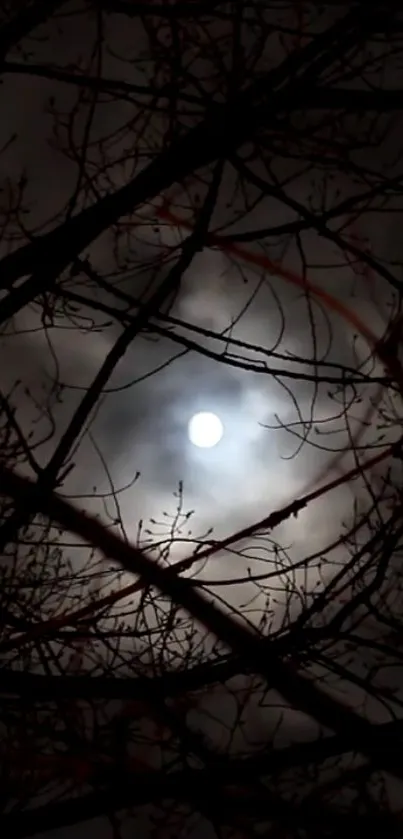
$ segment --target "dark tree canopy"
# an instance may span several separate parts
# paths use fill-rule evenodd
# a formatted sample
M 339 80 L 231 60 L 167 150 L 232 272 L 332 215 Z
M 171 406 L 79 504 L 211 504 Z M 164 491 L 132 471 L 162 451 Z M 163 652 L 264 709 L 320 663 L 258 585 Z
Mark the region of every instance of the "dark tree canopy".
M 81 835 L 83 829 L 115 837 L 216 839 L 338 837 L 373 832 L 384 837 L 402 837 L 403 606 L 402 553 L 402 198 L 403 10 L 398 2 L 279 0 L 12 0 L 0 2 L 0 309 L 1 349 L 0 380 L 0 745 L 2 781 L 1 834 L 12 837 Z M 196 449 L 185 436 L 192 414 L 216 410 L 225 431 L 218 446 Z

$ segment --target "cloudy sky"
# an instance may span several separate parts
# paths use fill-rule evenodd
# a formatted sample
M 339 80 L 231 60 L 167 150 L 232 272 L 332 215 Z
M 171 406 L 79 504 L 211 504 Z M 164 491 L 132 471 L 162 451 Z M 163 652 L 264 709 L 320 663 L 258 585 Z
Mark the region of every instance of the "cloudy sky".
M 191 512 L 171 550 L 170 559 L 185 556 L 206 533 L 220 539 L 247 526 L 323 482 L 338 477 L 355 462 L 351 453 L 338 457 L 369 416 L 361 446 L 379 443 L 378 421 L 387 423 L 392 407 L 401 418 L 401 404 L 370 382 L 359 388 L 359 400 L 350 386 L 342 395 L 331 380 L 344 367 L 383 375 L 382 364 L 368 359 L 372 350 L 351 320 L 355 315 L 375 337 L 381 337 L 394 310 L 393 290 L 379 277 L 352 264 L 334 244 L 309 232 L 298 241 L 285 238 L 244 245 L 244 256 L 231 254 L 216 245 L 196 254 L 167 313 L 176 321 L 172 338 L 156 329 L 138 336 L 119 363 L 69 461 L 73 465 L 61 489 L 64 495 L 110 522 L 116 518 L 129 539 L 136 539 L 140 519 L 156 541 L 166 538 L 177 506 L 178 484 L 183 485 L 183 513 Z M 68 72 L 75 66 L 83 72 L 141 85 L 155 76 L 159 56 L 150 58 L 150 32 L 116 13 L 101 17 L 76 4 L 66 4 L 63 14 L 10 54 L 0 90 L 0 183 L 1 257 L 37 233 L 52 229 L 71 212 L 129 181 L 162 148 L 164 124 L 161 114 L 119 97 L 96 101 L 72 85 L 47 79 L 45 69 L 54 64 Z M 100 308 L 116 304 L 106 292 L 96 291 L 84 271 L 68 281 L 68 289 L 99 302 L 100 310 L 78 305 L 58 313 L 54 327 L 47 324 L 42 304 L 26 307 L 1 335 L 0 389 L 9 396 L 21 427 L 35 444 L 38 461 L 46 465 L 84 394 L 121 333 L 121 326 Z M 260 619 L 263 602 L 252 584 L 228 585 L 248 570 L 265 571 L 271 561 L 289 563 L 323 550 L 352 522 L 358 505 L 371 502 L 367 486 L 358 481 L 336 490 L 279 527 L 262 543 L 248 544 L 247 556 L 223 550 L 198 572 L 209 583 L 229 583 L 210 588 L 252 620 Z M 147 296 L 165 277 L 188 230 L 164 221 L 159 200 L 141 207 L 135 217 L 102 235 L 82 255 L 104 279 L 138 300 Z M 312 171 L 279 150 L 277 139 L 264 161 L 296 202 L 315 210 L 339 203 L 361 189 L 363 184 L 346 174 L 328 177 L 320 167 Z M 231 166 L 226 165 L 210 228 L 236 232 L 293 221 L 296 212 L 273 198 L 258 201 L 253 189 L 245 195 Z M 345 229 L 401 278 L 401 234 L 399 214 L 368 213 L 354 222 L 344 219 Z M 375 126 L 373 144 L 351 156 L 356 164 L 399 175 L 400 118 L 395 115 L 382 142 Z M 200 46 L 183 41 L 184 55 L 210 95 L 218 59 L 205 28 Z M 225 432 L 217 447 L 197 448 L 188 440 L 188 421 L 198 411 L 213 411 L 222 421 Z M 194 182 L 166 194 L 177 215 L 187 219 L 196 192 L 205 197 L 207 177 L 203 171 Z M 218 740 L 229 712 L 228 700 L 213 693 L 205 698 L 208 713 L 213 710 L 219 722 L 211 731 Z M 351 317 L 303 290 L 293 279 L 305 272 L 307 281 L 343 304 Z M 271 602 L 275 620 L 282 622 L 286 574 L 273 579 Z M 262 72 L 281 60 L 287 45 L 274 38 L 259 59 Z M 268 732 L 268 716 L 254 707 L 252 730 L 256 741 Z M 313 590 L 319 579 L 316 568 L 293 579 L 294 589 Z M 288 739 L 301 729 L 301 715 L 296 712 L 277 736 Z M 248 254 L 265 254 L 278 268 L 269 270 L 251 264 Z M 326 380 L 316 385 L 304 378 L 312 369 L 312 358 L 321 363 L 318 371 Z M 200 353 L 174 340 L 175 335 L 200 344 Z M 70 556 L 77 569 L 88 554 L 75 549 Z M 246 27 L 245 50 L 254 48 L 253 29 Z M 339 546 L 331 555 L 334 562 L 345 559 L 345 550 Z M 380 443 L 386 446 L 396 433 L 388 428 Z M 227 349 L 227 364 L 210 357 Z M 155 327 L 168 327 L 164 318 L 152 320 Z M 225 342 L 229 339 L 247 343 L 250 349 Z M 332 3 L 328 20 L 340 13 Z M 29 75 L 21 71 L 28 62 L 34 70 Z M 293 604 L 297 612 L 301 604 L 296 593 Z M 220 38 L 226 25 L 219 22 Z M 81 155 L 86 143 L 85 166 Z
M 185 509 L 195 511 L 190 525 L 196 538 L 211 527 L 221 537 L 262 517 L 311 487 L 324 475 L 334 453 L 344 447 L 377 390 L 375 386 L 362 388 L 362 401 L 349 409 L 346 429 L 346 405 L 331 393 L 332 386 L 248 371 L 220 363 L 155 335 L 143 335 L 134 342 L 118 367 L 96 411 L 90 432 L 84 435 L 73 458 L 75 466 L 64 486 L 65 494 L 79 496 L 109 492 L 111 480 L 118 490 L 130 483 L 138 471 L 141 475 L 133 487 L 119 494 L 120 510 L 128 536 L 135 535 L 139 518 L 160 520 L 162 512 L 174 513 L 177 484 L 183 480 Z M 310 359 L 314 357 L 354 368 L 368 355 L 368 345 L 346 319 L 325 307 L 280 276 L 271 275 L 217 249 L 206 249 L 193 260 L 170 312 L 185 321 L 279 353 Z M 68 113 L 76 100 L 76 88 L 16 73 L 15 69 L 5 76 L 1 91 L 3 112 L 0 147 L 7 146 L 0 159 L 1 198 L 5 209 L 15 196 L 19 178 L 26 178 L 24 224 L 33 231 L 43 222 L 49 227 L 70 196 L 72 179 L 77 177 L 77 163 L 68 147 L 68 138 L 77 149 L 86 121 L 81 114 L 69 125 L 60 113 Z M 59 320 L 57 329 L 40 330 L 40 310 L 30 306 L 16 321 L 16 334 L 4 339 L 10 361 L 0 372 L 5 391 L 18 379 L 13 398 L 23 427 L 33 422 L 36 436 L 47 426 L 45 417 L 38 423 L 38 406 L 49 406 L 55 421 L 55 436 L 37 452 L 44 462 L 121 330 L 115 323 L 89 332 L 85 318 L 94 315 L 82 309 L 75 323 Z M 359 277 L 333 245 L 310 235 L 303 242 L 309 258 L 308 280 L 346 302 L 378 336 L 382 333 L 390 313 L 390 291 L 374 277 Z M 349 514 L 356 489 L 344 488 L 279 528 L 275 536 L 296 558 L 326 546 L 339 532 L 341 519 Z M 179 231 L 163 223 L 155 236 L 151 208 L 145 209 L 141 228 L 130 239 L 130 269 L 124 273 L 124 289 L 138 296 L 167 269 L 155 273 L 155 257 L 181 240 Z M 29 43 L 31 64 L 58 61 L 63 67 L 88 60 L 89 48 L 97 33 L 94 18 L 64 18 L 47 41 L 48 28 Z M 113 56 L 134 49 L 119 15 L 108 17 L 103 65 L 104 76 L 120 78 L 127 65 Z M 221 418 L 226 433 L 214 449 L 197 449 L 188 441 L 187 421 L 198 411 L 213 411 Z M 93 142 L 124 124 L 130 107 L 121 101 L 101 106 L 90 127 Z M 375 252 L 382 255 L 396 245 L 394 230 L 357 221 L 352 234 L 367 240 Z M 116 255 L 108 235 L 102 236 L 90 250 L 91 262 L 103 276 L 116 269 Z M 228 171 L 224 176 L 214 220 L 218 225 L 241 206 Z M 278 225 L 290 218 L 289 211 L 274 201 L 251 211 L 237 231 L 264 223 L 269 213 Z M 271 247 L 270 258 L 300 275 L 303 269 L 297 246 L 281 241 Z M 320 174 L 295 175 L 291 189 L 294 198 L 306 204 L 320 183 Z M 110 155 L 112 184 L 119 185 L 135 166 L 132 160 L 114 163 L 125 143 L 116 135 Z M 224 556 L 205 572 L 209 578 L 238 575 L 244 560 Z M 293 371 L 296 365 L 247 352 L 250 361 Z M 342 199 L 355 188 L 345 175 L 336 186 L 326 184 L 331 199 L 332 188 Z M 217 352 L 223 345 L 185 333 Z M 103 510 L 100 500 L 88 498 L 86 503 L 98 511 Z M 125 239 L 120 237 L 118 260 L 125 257 Z M 95 315 L 99 327 L 111 320 L 99 313 Z M 139 29 L 137 50 L 140 55 L 145 37 Z M 85 280 L 78 278 L 77 287 L 83 292 Z M 286 161 L 278 162 L 286 172 Z

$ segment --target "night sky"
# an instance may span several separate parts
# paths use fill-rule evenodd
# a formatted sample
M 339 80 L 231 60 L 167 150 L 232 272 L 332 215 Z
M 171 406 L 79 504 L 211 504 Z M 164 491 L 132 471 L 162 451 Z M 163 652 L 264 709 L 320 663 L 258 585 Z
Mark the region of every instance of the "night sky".
M 177 506 L 179 485 L 185 518 L 180 537 L 171 544 L 170 561 L 187 555 L 197 540 L 226 537 L 357 464 L 354 454 L 347 449 L 375 401 L 374 411 L 360 441 L 359 458 L 399 437 L 400 400 L 368 379 L 363 384 L 342 389 L 334 382 L 343 367 L 377 377 L 385 374 L 379 359 L 371 359 L 372 348 L 349 320 L 288 279 L 207 243 L 196 255 L 175 292 L 128 349 L 112 375 L 70 457 L 70 469 L 59 492 L 136 541 L 142 521 L 142 539 L 169 540 L 169 524 Z M 0 90 L 0 214 L 8 219 L 0 244 L 2 256 L 51 229 L 133 178 L 176 137 L 203 118 L 208 98 L 223 101 L 222 61 L 233 33 L 227 20 L 207 16 L 196 39 L 197 22 L 188 20 L 188 42 L 182 29 L 182 89 L 194 92 L 198 86 L 186 81 L 185 65 L 204 91 L 200 104 L 173 116 L 169 135 L 165 110 L 146 107 L 141 97 L 126 99 L 44 77 L 56 68 L 141 85 L 173 77 L 166 50 L 172 33 L 169 22 L 153 43 L 151 17 L 141 19 L 110 11 L 102 13 L 82 2 L 64 4 L 60 12 L 9 52 Z M 106 306 L 124 307 L 123 297 L 145 301 L 166 277 L 188 232 L 168 223 L 158 212 L 161 195 L 108 229 L 75 257 L 90 261 L 92 269 L 118 289 L 121 299 L 96 286 L 83 269 L 70 276 L 70 265 L 58 282 L 95 306 L 57 301 L 51 294 L 25 307 L 2 331 L 0 381 L 26 437 L 37 444 L 34 456 L 45 466 L 80 401 L 123 329 L 106 311 Z M 383 481 L 383 470 L 338 488 L 275 529 L 262 547 L 257 540 L 239 552 L 222 551 L 197 570 L 209 590 L 256 625 L 269 607 L 273 629 L 279 627 L 287 614 L 295 617 L 314 592 L 320 590 L 346 558 L 346 546 L 339 543 L 326 567 L 312 566 L 294 573 L 292 595 L 285 584 L 288 565 L 315 552 L 323 552 L 371 501 L 372 481 Z M 369 186 L 358 167 L 400 179 L 401 113 L 374 124 L 374 143 L 358 143 L 349 158 L 358 171 L 307 164 L 307 148 L 323 114 L 315 110 L 300 112 L 286 125 L 264 135 L 257 159 L 246 141 L 239 156 L 251 156 L 258 173 L 283 186 L 288 196 L 312 212 L 323 212 Z M 341 301 L 379 339 L 396 309 L 395 289 L 372 270 L 363 270 L 333 241 L 308 229 L 297 236 L 272 236 L 241 244 L 247 253 L 261 254 Z M 261 196 L 257 185 L 241 185 L 230 159 L 226 161 L 209 229 L 230 235 L 295 222 L 296 210 L 271 195 Z M 338 218 L 333 227 L 365 247 L 401 281 L 401 220 L 398 199 L 389 195 L 390 213 L 370 211 Z M 257 15 L 250 11 L 243 23 L 243 56 L 259 53 L 251 75 L 268 71 L 285 59 L 287 39 L 273 36 L 259 52 Z M 212 165 L 163 193 L 182 218 L 205 197 L 212 170 Z M 216 412 L 224 426 L 223 438 L 214 449 L 195 448 L 187 437 L 188 420 L 198 411 Z M 260 706 L 258 691 L 245 712 L 250 738 L 258 743 L 277 725 L 278 715 Z M 224 687 L 204 697 L 212 719 L 202 724 L 213 742 L 220 743 L 221 721 L 232 713 Z M 323 142 L 332 143 L 367 132 L 362 115 L 350 114 L 333 125 Z M 277 736 L 281 743 L 305 736 L 311 725 L 301 713 L 292 711 Z M 263 595 L 252 582 L 230 583 L 249 574 L 263 571 L 280 556 L 283 567 Z M 307 3 L 306 27 L 319 32 L 346 10 L 331 3 L 322 14 Z M 295 10 L 284 3 L 261 3 L 274 28 L 294 26 Z M 50 839 L 80 839 L 91 828 L 87 824 L 45 833 Z M 75 574 L 87 566 L 87 550 L 66 549 Z M 205 823 L 196 821 L 189 829 L 192 839 L 216 835 Z M 167 327 L 194 344 L 187 346 L 152 327 Z M 390 72 L 396 88 L 402 82 L 398 58 Z M 96 836 L 113 835 L 104 823 L 91 829 Z M 116 583 L 113 571 L 109 582 L 102 581 L 103 595 Z M 239 88 L 247 82 L 245 66 L 236 82 Z M 152 836 L 144 821 L 136 836 Z M 9 213 L 21 190 L 20 211 Z M 54 325 L 47 319 L 46 306 L 54 307 Z M 378 77 L 375 57 L 368 79 Z M 38 69 L 30 75 L 22 71 L 25 63 Z M 374 700 L 371 713 L 385 719 Z M 323 381 L 307 381 L 312 369 Z M 283 147 L 281 130 L 291 139 Z M 228 363 L 216 358 L 226 350 Z

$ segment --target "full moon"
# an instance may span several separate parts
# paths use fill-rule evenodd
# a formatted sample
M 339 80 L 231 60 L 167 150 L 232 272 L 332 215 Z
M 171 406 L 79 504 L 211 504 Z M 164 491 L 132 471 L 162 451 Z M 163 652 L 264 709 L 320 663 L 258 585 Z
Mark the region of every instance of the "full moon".
M 194 415 L 190 420 L 188 426 L 188 435 L 191 442 L 196 446 L 202 448 L 210 448 L 215 446 L 221 439 L 223 435 L 224 429 L 222 422 L 216 414 L 209 412 L 201 412 Z

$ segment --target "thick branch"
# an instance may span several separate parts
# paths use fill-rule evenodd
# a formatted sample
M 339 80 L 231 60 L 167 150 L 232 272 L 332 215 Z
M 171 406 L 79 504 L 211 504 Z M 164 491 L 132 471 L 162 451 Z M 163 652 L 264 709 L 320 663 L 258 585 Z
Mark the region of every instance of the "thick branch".
M 0 303 L 0 322 L 6 321 L 28 303 L 52 286 L 56 279 L 76 257 L 110 226 L 145 202 L 150 201 L 166 189 L 198 169 L 226 156 L 251 136 L 261 117 L 261 108 L 264 103 L 264 119 L 270 111 L 275 123 L 278 113 L 298 99 L 299 91 L 294 79 L 284 88 L 290 77 L 306 65 L 312 67 L 317 59 L 325 60 L 329 46 L 338 39 L 338 58 L 352 46 L 353 37 L 362 21 L 362 10 L 355 9 L 297 52 L 287 57 L 280 65 L 253 83 L 230 103 L 219 107 L 214 105 L 201 123 L 164 151 L 129 183 L 114 193 L 106 195 L 93 206 L 89 207 L 54 230 L 6 257 L 0 263 L 1 286 L 8 289 L 15 280 L 34 271 L 31 277 Z M 365 32 L 378 24 L 386 16 L 370 10 L 365 18 Z
M 0 471 L 0 485 L 3 492 L 29 507 L 34 507 L 102 552 L 104 556 L 115 561 L 130 573 L 138 574 L 146 585 L 154 587 L 186 610 L 234 652 L 245 658 L 254 670 L 268 680 L 291 707 L 297 708 L 311 716 L 319 723 L 349 738 L 351 747 L 379 760 L 379 739 L 375 727 L 314 684 L 310 679 L 298 673 L 292 664 L 284 663 L 272 649 L 269 638 L 265 640 L 224 613 L 213 603 L 190 586 L 188 581 L 159 566 L 136 548 L 128 544 L 94 518 L 76 509 L 55 494 L 42 496 L 38 495 L 37 488 L 28 480 L 3 467 Z M 383 756 L 383 765 L 397 777 L 403 778 L 403 771 L 399 749 L 395 754 L 392 750 Z
M 183 772 L 164 773 L 154 772 L 131 775 L 114 772 L 114 780 L 103 786 L 102 791 L 80 797 L 38 807 L 4 816 L 0 820 L 0 826 L 5 836 L 22 837 L 92 819 L 105 813 L 121 810 L 172 797 L 191 802 L 196 806 L 202 807 L 207 802 L 219 806 L 228 795 L 226 787 L 242 785 L 242 790 L 253 779 L 255 788 L 259 778 L 296 766 L 308 765 L 340 753 L 331 749 L 339 738 L 330 738 L 312 743 L 299 744 L 279 750 L 274 750 L 245 759 L 231 760 L 217 757 L 217 764 L 206 770 L 192 770 L 188 768 Z M 279 821 L 286 816 L 283 802 L 266 788 L 264 802 L 258 799 L 254 802 L 260 812 Z M 289 816 L 304 823 L 326 816 L 326 810 L 317 806 L 312 812 L 303 804 L 300 812 L 289 805 Z M 387 836 L 400 836 L 400 823 L 385 814 L 381 823 L 388 831 Z M 385 747 L 399 731 L 400 726 L 396 723 L 379 727 L 379 732 L 385 736 Z M 232 808 L 237 811 L 237 799 L 232 797 Z M 355 823 L 355 829 L 363 826 L 359 817 Z M 240 801 L 241 809 L 246 797 L 242 795 Z M 338 823 L 344 818 L 340 813 Z
M 4 58 L 8 51 L 30 33 L 49 18 L 56 10 L 64 5 L 67 0 L 37 0 L 26 5 L 26 7 L 0 28 L 0 60 Z

